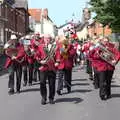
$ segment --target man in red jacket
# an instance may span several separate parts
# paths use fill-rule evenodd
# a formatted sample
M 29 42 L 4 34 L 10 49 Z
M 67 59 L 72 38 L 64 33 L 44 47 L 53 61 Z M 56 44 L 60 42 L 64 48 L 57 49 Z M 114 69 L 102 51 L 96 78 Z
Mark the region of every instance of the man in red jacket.
M 22 85 L 26 86 L 28 82 L 30 87 L 32 85 L 33 77 L 33 70 L 34 66 L 33 65 L 35 60 L 34 59 L 34 51 L 32 51 L 30 40 L 29 36 L 26 36 L 25 39 L 24 43 L 22 48 L 20 49 L 19 54 L 16 58 L 18 60 L 19 60 L 23 59 L 22 63 L 21 63 L 23 67 L 24 84 Z M 28 43 L 26 42 L 25 44 L 25 41 L 30 41 Z M 28 72 L 29 74 L 29 81 L 28 78 Z
M 59 51 L 57 51 L 57 48 L 52 48 L 54 49 L 53 52 L 52 51 L 50 55 L 51 48 L 51 44 L 47 41 L 50 41 L 51 37 L 50 39 L 50 36 L 44 36 L 44 43 L 46 44 L 42 44 L 40 45 L 36 54 L 36 60 L 39 61 L 39 62 L 41 65 L 39 69 L 40 71 L 40 92 L 42 97 L 41 104 L 44 105 L 46 104 L 47 96 L 46 80 L 48 79 L 49 89 L 49 102 L 50 104 L 54 104 L 55 88 L 55 84 L 56 74 L 55 70 L 56 72 L 56 67 L 54 66 L 57 66 L 59 62 Z M 52 45 L 54 45 L 53 43 Z M 47 58 L 49 59 L 46 59 Z
M 92 61 L 94 67 L 98 73 L 98 77 L 100 88 L 99 95 L 102 100 L 105 100 L 111 97 L 111 82 L 115 67 L 109 63 L 109 59 L 108 61 L 103 59 L 104 58 L 99 57 L 103 54 L 103 51 L 99 45 L 98 47 L 92 50 L 90 54 L 91 57 L 90 57 Z M 101 42 L 104 46 L 105 51 L 107 47 L 107 50 L 111 52 L 114 56 L 113 60 L 111 57 L 111 63 L 114 63 L 120 59 L 120 55 L 117 49 L 113 47 L 111 47 L 111 45 L 108 40 L 109 40 L 108 38 L 104 38 L 102 42 Z
M 73 63 L 74 57 L 76 53 L 76 52 L 72 44 L 68 42 L 70 41 L 66 40 L 66 38 L 62 37 L 61 37 L 59 45 L 60 57 L 60 62 L 57 68 L 58 70 L 57 77 L 58 81 L 58 85 L 57 90 L 58 95 L 62 95 L 61 91 L 63 88 L 63 82 L 64 81 L 67 88 L 68 93 L 72 92 L 71 91 L 71 87 L 72 73 Z M 63 80 L 63 76 L 64 76 L 64 80 Z
M 21 83 L 22 68 L 20 63 L 15 60 L 16 56 L 10 55 L 11 54 L 9 50 L 11 50 L 11 48 L 8 48 L 12 45 L 16 50 L 16 52 L 17 50 L 18 52 L 21 47 L 21 45 L 17 42 L 17 38 L 16 35 L 11 35 L 11 37 L 9 41 L 10 41 L 11 45 L 7 43 L 6 43 L 4 47 L 5 51 L 5 54 L 8 56 L 6 60 L 5 68 L 8 69 L 9 75 L 8 87 L 9 89 L 8 93 L 11 95 L 12 94 L 14 94 L 14 82 L 15 84 L 14 77 L 14 73 L 16 73 L 16 82 L 17 80 L 16 85 L 16 89 L 17 93 L 20 93 Z M 14 41 L 12 44 L 11 41 Z M 15 51 L 11 51 L 14 52 L 15 52 Z
M 36 53 L 36 51 L 37 51 L 39 46 L 42 44 L 43 44 L 43 37 L 41 37 L 39 33 L 38 33 L 34 35 L 34 39 L 31 39 L 31 46 L 32 50 Z M 33 79 L 36 83 L 37 79 L 37 74 L 38 72 L 38 77 L 40 82 L 40 73 L 38 69 L 40 65 L 40 63 L 38 63 L 35 59 L 34 64 L 34 68 L 33 75 Z

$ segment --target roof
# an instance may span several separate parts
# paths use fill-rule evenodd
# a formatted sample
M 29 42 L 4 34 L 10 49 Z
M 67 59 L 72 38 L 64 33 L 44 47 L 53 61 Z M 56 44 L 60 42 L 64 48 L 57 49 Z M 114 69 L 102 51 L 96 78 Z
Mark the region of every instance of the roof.
M 58 29 L 62 28 L 67 25 L 71 24 L 72 23 L 68 22 L 64 24 L 59 27 L 58 28 Z
M 13 6 L 17 8 L 25 8 L 27 11 L 28 7 L 28 0 L 15 0 L 15 4 Z
M 30 15 L 34 18 L 36 22 L 40 22 L 41 17 L 42 9 L 29 9 L 29 11 Z

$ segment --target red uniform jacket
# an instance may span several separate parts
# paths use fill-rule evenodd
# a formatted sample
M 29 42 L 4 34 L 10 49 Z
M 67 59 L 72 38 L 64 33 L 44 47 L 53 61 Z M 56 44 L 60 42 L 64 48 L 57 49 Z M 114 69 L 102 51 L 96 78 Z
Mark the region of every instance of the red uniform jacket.
M 36 46 L 35 41 L 37 40 L 33 39 L 31 41 L 31 48 L 35 50 L 36 52 L 37 50 L 39 45 L 37 45 Z M 44 42 L 43 38 L 42 38 L 36 41 L 39 43 L 39 44 L 43 44 Z
M 98 48 L 96 48 L 92 50 L 89 54 L 90 61 L 92 62 L 92 66 L 95 68 L 99 71 L 113 70 L 115 69 L 115 67 L 111 65 L 107 62 L 101 59 L 98 53 L 99 51 L 100 53 L 100 49 Z M 115 56 L 116 61 L 118 61 L 120 57 L 120 55 L 117 49 L 116 48 L 112 48 L 108 46 L 109 48 L 108 47 L 109 51 L 111 51 Z
M 56 70 L 55 63 L 55 62 L 60 61 L 60 53 L 58 49 L 56 47 L 55 50 L 55 56 L 54 54 L 53 59 L 47 60 L 49 61 L 45 64 L 40 66 L 42 67 L 39 68 L 40 71 L 45 71 L 49 70 L 50 71 L 54 70 L 55 71 Z M 38 48 L 38 50 L 35 56 L 35 59 L 40 62 L 40 61 L 44 60 L 47 56 L 47 52 L 46 54 L 44 47 L 45 49 L 45 44 L 41 44 Z
M 85 43 L 82 47 L 82 52 L 86 55 L 87 59 L 89 59 L 88 56 L 90 51 L 89 50 L 92 44 L 91 42 L 89 42 Z
M 60 63 L 58 67 L 56 67 L 60 70 L 61 69 L 72 69 L 73 65 L 73 60 L 76 53 L 76 51 L 71 43 L 70 45 L 69 43 L 68 48 L 68 59 L 65 59 L 61 54 L 60 57 Z M 62 46 L 62 44 L 59 44 L 59 51 Z
M 21 61 L 23 59 L 22 63 L 20 64 L 24 65 L 28 63 L 31 64 L 33 64 L 35 60 L 34 61 L 34 56 L 28 56 L 25 51 L 23 46 L 22 45 L 21 49 L 20 49 L 16 59 L 19 61 Z
M 14 63 L 18 63 L 19 64 L 17 61 L 13 60 L 9 57 L 7 57 L 6 62 L 4 67 L 7 68 L 12 64 Z M 19 51 L 22 45 L 18 43 L 16 46 L 17 50 Z

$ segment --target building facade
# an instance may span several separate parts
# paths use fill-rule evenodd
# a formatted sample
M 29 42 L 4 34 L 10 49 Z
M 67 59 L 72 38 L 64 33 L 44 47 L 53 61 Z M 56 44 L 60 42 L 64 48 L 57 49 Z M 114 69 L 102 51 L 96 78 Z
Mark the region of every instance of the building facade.
M 48 13 L 48 9 L 29 9 L 29 13 L 31 17 L 32 18 L 36 21 L 33 21 L 33 23 L 30 23 L 33 25 L 34 31 L 35 33 L 39 32 L 41 34 L 49 34 L 53 37 L 55 37 L 57 34 L 57 28 L 51 19 L 49 18 Z
M 25 35 L 27 33 L 29 26 L 29 15 L 27 9 L 24 8 L 24 6 L 19 6 L 19 7 L 15 4 L 19 1 L 21 0 L 12 0 L 11 1 L 10 3 L 10 0 L 9 1 L 9 2 L 5 0 L 6 1 L 3 1 L 0 5 L 0 45 L 4 45 L 9 39 L 11 34 L 17 34 L 15 35 L 19 37 Z M 24 0 L 21 1 L 24 2 Z M 13 1 L 13 3 L 11 2 Z
M 112 31 L 109 27 L 110 26 L 106 26 L 103 28 L 102 24 L 95 21 L 94 21 L 88 25 L 88 33 L 90 37 L 94 36 L 94 34 L 99 35 L 103 35 L 107 36 L 111 35 Z

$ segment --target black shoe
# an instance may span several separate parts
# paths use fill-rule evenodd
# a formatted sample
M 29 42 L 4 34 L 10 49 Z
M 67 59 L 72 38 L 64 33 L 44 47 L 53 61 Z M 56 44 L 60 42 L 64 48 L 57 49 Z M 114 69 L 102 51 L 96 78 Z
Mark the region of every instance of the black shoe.
M 16 93 L 19 94 L 20 94 L 20 90 L 17 90 Z
M 101 100 L 107 100 L 107 98 L 104 94 L 104 96 L 100 96 Z
M 88 78 L 92 81 L 93 81 L 93 78 L 91 77 Z
M 37 79 L 33 79 L 34 82 L 37 82 Z
M 9 89 L 8 93 L 9 95 L 13 95 L 14 93 L 14 89 Z
M 51 104 L 55 104 L 55 101 L 53 99 L 49 99 L 49 103 Z
M 67 93 L 71 93 L 71 89 L 66 90 L 69 92 Z
M 107 95 L 107 99 L 110 99 L 112 96 L 111 95 Z
M 99 87 L 98 86 L 94 86 L 94 89 L 99 89 Z
M 26 85 L 27 87 L 27 83 L 23 83 L 24 88 Z
M 29 83 L 29 86 L 32 86 L 32 83 Z
M 62 94 L 60 90 L 57 90 L 57 94 L 59 95 L 63 95 Z
M 67 85 L 64 85 L 64 88 L 67 88 Z
M 46 104 L 46 100 L 44 99 L 42 99 L 41 102 L 42 105 L 45 105 Z

